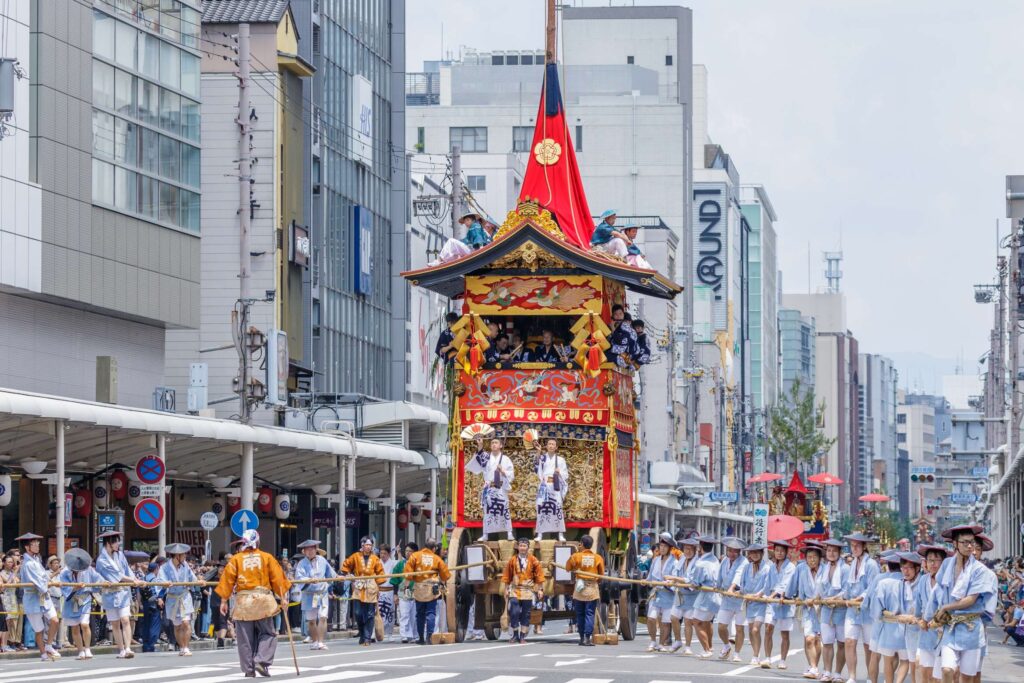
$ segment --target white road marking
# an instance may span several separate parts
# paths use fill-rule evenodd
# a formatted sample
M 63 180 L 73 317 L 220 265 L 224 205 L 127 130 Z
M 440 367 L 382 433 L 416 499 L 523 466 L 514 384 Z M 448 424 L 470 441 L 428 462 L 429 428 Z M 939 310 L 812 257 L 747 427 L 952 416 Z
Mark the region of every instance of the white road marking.
M 501 675 L 482 680 L 476 683 L 527 683 L 535 679 L 535 676 L 520 676 Z
M 524 658 L 537 657 L 542 655 L 539 653 L 528 653 L 521 656 Z
M 302 675 L 302 683 L 328 683 L 332 681 L 337 681 L 382 675 L 382 671 L 350 670 L 341 672 L 323 673 L 312 676 Z M 220 675 L 195 679 L 191 679 L 186 683 L 221 683 L 228 678 L 236 678 L 241 673 L 237 666 L 231 670 L 230 674 L 222 673 Z M 285 676 L 290 672 L 294 678 L 294 667 L 291 667 L 280 673 Z M 272 673 L 278 673 L 279 667 L 275 666 L 271 668 Z M 302 673 L 309 672 L 306 668 Z
M 429 683 L 433 681 L 437 681 L 455 677 L 460 675 L 459 673 L 441 672 L 425 672 L 404 677 L 394 678 L 389 678 L 387 683 Z
M 64 669 L 60 670 L 50 669 L 45 675 L 33 675 L 27 680 L 36 681 L 59 679 L 63 679 L 68 676 L 72 676 L 82 672 L 72 669 Z M 120 673 L 124 673 L 126 667 L 120 666 L 118 667 L 87 670 L 90 676 L 95 675 L 122 672 Z M 17 675 L 23 675 L 28 672 L 22 671 Z M 145 670 L 141 668 L 136 671 Z M 6 677 L 9 674 L 2 674 Z
M 665 679 L 653 679 L 647 683 L 692 683 L 689 681 L 667 680 Z
M 659 655 L 651 654 L 625 654 L 621 655 L 617 655 L 617 658 L 634 659 L 646 659 L 657 658 Z
M 55 672 L 69 672 L 73 670 L 69 669 L 59 669 L 51 667 L 46 668 L 28 669 L 20 670 L 16 672 L 12 672 L 0 673 L 0 680 L 6 679 L 17 678 L 29 674 L 33 674 L 39 672 L 46 672 L 50 673 Z M 33 676 L 32 678 L 37 678 Z
M 214 680 L 222 680 L 225 672 L 225 666 L 188 666 L 186 667 L 176 667 L 164 670 L 147 672 L 141 675 L 136 669 L 133 674 L 96 678 L 89 678 L 89 683 L 132 683 L 142 680 L 149 681 L 187 676 L 204 673 L 219 672 L 223 675 Z M 127 670 L 130 664 L 125 666 L 120 670 Z M 88 674 L 88 669 L 81 672 Z M 197 683 L 190 679 L 189 683 Z
M 726 672 L 721 675 L 732 676 L 737 676 L 754 669 L 759 669 L 759 667 L 749 664 Z M 777 663 L 781 658 L 781 655 L 775 655 L 769 660 L 773 664 Z M 788 656 L 802 652 L 802 647 L 797 649 L 791 649 Z
M 578 658 L 580 659 L 566 660 L 560 660 L 555 662 L 555 666 L 558 667 L 572 665 L 579 665 L 589 663 L 596 660 L 593 658 Z M 586 679 L 580 679 L 583 680 L 588 680 Z M 596 680 L 601 680 L 599 679 L 593 679 Z
M 584 678 L 573 678 L 565 683 L 612 683 L 613 679 Z

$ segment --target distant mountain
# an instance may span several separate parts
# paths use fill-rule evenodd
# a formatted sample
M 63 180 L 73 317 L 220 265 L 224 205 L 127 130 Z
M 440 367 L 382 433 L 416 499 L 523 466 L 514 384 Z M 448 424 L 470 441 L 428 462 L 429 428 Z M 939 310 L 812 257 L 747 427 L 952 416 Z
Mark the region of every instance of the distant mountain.
M 899 374 L 898 387 L 918 393 L 940 394 L 942 390 L 942 376 L 958 374 L 958 360 L 954 358 L 938 358 L 922 352 L 899 352 L 893 353 L 883 352 L 879 354 L 889 358 L 894 362 Z M 978 368 L 977 359 L 964 360 L 963 367 L 959 369 L 960 374 L 976 375 Z

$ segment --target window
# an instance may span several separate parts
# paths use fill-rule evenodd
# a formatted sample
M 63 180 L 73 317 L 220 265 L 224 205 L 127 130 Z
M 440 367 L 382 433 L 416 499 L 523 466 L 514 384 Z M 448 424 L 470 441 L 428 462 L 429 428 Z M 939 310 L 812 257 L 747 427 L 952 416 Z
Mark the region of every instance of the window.
M 119 118 L 114 120 L 114 161 L 134 166 L 138 166 L 138 127 L 134 124 Z
M 634 57 L 633 55 L 629 55 L 626 59 L 626 63 L 630 65 L 634 64 Z
M 181 132 L 181 97 L 172 91 L 160 89 L 160 127 L 169 132 L 176 134 Z
M 179 144 L 176 140 L 161 135 L 159 138 L 159 161 L 161 174 L 177 182 L 180 178 L 180 153 Z
M 142 79 L 138 79 L 138 98 L 137 103 L 138 113 L 138 117 L 143 123 L 155 126 L 159 125 L 159 94 L 160 88 L 156 85 Z
M 128 116 L 136 117 L 135 96 L 135 90 L 136 88 L 133 76 L 121 70 L 115 70 L 115 87 L 114 108 L 117 113 Z
M 198 98 L 200 94 L 200 62 L 199 58 L 185 52 L 181 52 L 180 63 L 181 61 L 181 90 L 190 95 Z
M 901 413 L 897 415 L 897 424 L 906 424 L 907 420 L 907 416 L 905 413 Z
M 181 144 L 181 182 L 187 185 L 198 188 L 200 185 L 200 149 L 186 144 Z
M 534 65 L 534 55 L 522 55 L 520 58 L 520 65 Z
M 417 132 L 416 151 L 421 152 L 425 151 L 425 127 L 417 127 Z
M 93 200 L 111 206 L 114 204 L 114 167 L 113 165 L 94 158 L 92 161 L 92 172 Z
M 671 55 L 666 55 L 665 58 L 665 65 L 668 66 L 672 66 L 673 64 L 673 56 Z
M 491 60 L 491 65 L 504 65 L 505 59 L 503 55 L 492 55 Z
M 181 19 L 180 14 L 181 10 L 181 6 L 178 0 L 161 0 L 161 15 L 160 30 L 161 34 L 172 40 L 178 41 L 180 39 Z
M 161 137 L 157 132 L 144 128 L 141 131 L 141 152 L 142 168 L 147 171 L 155 174 L 160 172 L 159 153 L 159 140 Z
M 582 125 L 575 125 L 575 151 L 579 152 L 583 151 L 583 129 Z
M 105 113 L 93 110 L 93 148 L 94 154 L 107 158 L 113 158 L 114 154 L 114 117 Z
M 137 30 L 131 26 L 122 22 L 116 22 L 115 41 L 115 59 L 117 63 L 127 68 L 136 69 L 137 35 Z
M 486 191 L 486 175 L 467 175 L 467 188 L 471 191 L 479 191 L 481 192 Z
M 513 143 L 512 152 L 529 152 L 533 134 L 533 127 L 529 126 L 513 126 Z
M 138 70 L 145 76 L 154 80 L 159 79 L 159 66 L 160 45 L 161 41 L 156 37 L 146 32 L 139 32 L 139 43 L 138 54 L 139 66 Z
M 201 15 L 198 11 L 183 5 L 181 6 L 181 41 L 186 46 L 198 49 L 201 20 Z
M 450 148 L 454 149 L 457 145 L 461 147 L 461 151 L 466 153 L 479 152 L 487 152 L 487 127 L 452 127 L 450 130 Z
M 200 194 L 184 190 L 179 190 L 180 206 L 180 225 L 185 228 L 195 232 L 199 232 L 200 200 Z
M 113 18 L 100 11 L 94 10 L 93 35 L 93 47 L 95 54 L 112 61 L 115 57 L 115 27 L 117 23 Z
M 139 178 L 139 211 L 144 215 L 156 219 L 158 215 L 159 193 L 160 182 L 155 179 L 140 175 Z
M 110 109 L 114 108 L 115 83 L 114 68 L 99 61 L 94 61 L 93 66 L 93 98 L 96 105 Z
M 900 443 L 905 443 L 907 439 L 907 437 L 906 433 L 898 433 L 897 436 L 897 442 Z
M 183 98 L 181 100 L 181 125 L 182 135 L 191 140 L 199 142 L 200 137 L 200 107 L 199 103 Z
M 114 167 L 114 203 L 117 208 L 133 212 L 137 210 L 136 190 L 137 178 L 137 174 L 124 168 L 118 167 Z
M 175 186 L 165 183 L 160 183 L 160 191 L 159 212 L 158 219 L 176 225 L 179 223 L 180 210 L 178 193 L 179 189 Z
M 519 65 L 520 60 L 518 55 L 506 55 L 506 65 Z
M 181 73 L 180 56 L 179 49 L 170 44 L 161 41 L 160 49 L 161 75 L 161 81 L 167 85 L 176 88 L 180 87 L 180 77 Z

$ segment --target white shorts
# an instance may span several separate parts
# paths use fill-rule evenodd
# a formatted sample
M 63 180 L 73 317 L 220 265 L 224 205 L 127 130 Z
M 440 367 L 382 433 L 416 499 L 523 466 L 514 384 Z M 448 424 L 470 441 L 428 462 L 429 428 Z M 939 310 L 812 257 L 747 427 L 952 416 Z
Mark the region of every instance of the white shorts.
M 192 612 L 188 612 L 183 615 L 175 615 L 170 618 L 170 620 L 174 626 L 178 626 L 186 622 L 191 623 L 194 613 Z
M 873 638 L 870 638 L 867 644 L 868 648 L 871 652 L 879 652 L 879 649 L 877 639 Z
M 131 614 L 131 608 L 130 605 L 122 608 L 103 608 L 108 622 L 111 622 L 126 618 L 130 618 Z
M 36 633 L 40 633 L 45 632 L 46 628 L 43 622 L 48 622 L 57 619 L 57 612 L 51 604 L 44 612 L 26 614 L 27 619 Z
M 924 649 L 918 649 L 917 654 L 917 661 L 918 665 L 924 668 L 930 668 L 934 667 L 936 660 L 936 651 L 933 649 L 922 650 Z
M 67 626 L 74 626 L 89 625 L 91 614 L 87 611 L 77 617 L 65 617 L 64 621 Z
M 329 606 L 327 603 L 318 608 L 310 610 L 302 610 L 303 619 L 308 622 L 317 621 L 327 619 Z
M 794 618 L 786 618 L 780 619 L 770 612 L 765 616 L 764 623 L 767 625 L 772 625 L 776 631 L 785 632 L 793 631 L 794 622 Z
M 802 621 L 803 633 L 804 637 L 808 638 L 820 635 L 821 633 L 821 628 L 819 624 L 815 623 L 815 621 L 811 619 L 803 619 Z
M 649 604 L 647 611 L 647 617 L 649 620 L 653 620 L 660 623 L 671 623 L 673 617 L 671 608 L 666 608 L 660 609 L 652 604 Z
M 748 624 L 745 612 L 742 608 L 736 610 L 725 610 L 723 609 L 718 612 L 717 619 L 720 625 L 733 625 L 737 627 L 742 627 Z
M 897 650 L 888 648 L 880 647 L 880 648 L 873 650 L 882 656 L 887 657 L 898 656 L 901 661 L 909 661 L 909 655 L 907 649 L 901 649 Z
M 962 674 L 966 676 L 975 676 L 980 670 L 982 657 L 980 648 L 959 651 L 947 646 L 942 646 L 940 656 L 942 669 L 948 669 L 957 670 Z
M 706 622 L 710 622 L 714 619 L 715 613 L 710 610 L 698 609 L 694 609 L 692 612 L 693 615 L 692 618 L 697 621 Z
M 693 619 L 693 610 L 691 609 L 683 610 L 682 607 L 677 606 L 672 608 L 671 613 L 671 618 L 681 620 L 689 619 Z
M 864 628 L 862 624 L 853 624 L 848 620 L 844 623 L 846 640 L 861 641 L 864 632 Z
M 845 632 L 845 624 L 840 624 L 836 625 L 823 623 L 821 626 L 821 636 L 823 645 L 832 645 L 837 642 L 844 643 L 846 639 Z

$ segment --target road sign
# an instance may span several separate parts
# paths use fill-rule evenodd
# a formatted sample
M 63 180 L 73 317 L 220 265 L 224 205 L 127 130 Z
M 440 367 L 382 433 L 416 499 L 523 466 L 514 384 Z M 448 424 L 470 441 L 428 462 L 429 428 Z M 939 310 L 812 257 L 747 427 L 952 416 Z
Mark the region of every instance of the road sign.
M 752 542 L 759 544 L 767 544 L 767 527 L 769 512 L 768 504 L 755 504 L 753 512 L 753 533 Z
M 911 467 L 911 474 L 935 474 L 936 470 L 935 466 L 920 466 L 916 467 Z
M 164 492 L 164 484 L 141 484 L 139 487 L 139 495 L 143 498 L 159 498 Z
M 977 501 L 977 495 L 972 493 L 952 493 L 950 496 L 950 500 L 955 504 L 971 504 Z
M 974 467 L 970 470 L 971 477 L 987 478 L 989 473 L 989 468 L 984 466 Z
M 232 516 L 230 522 L 230 527 L 233 534 L 237 536 L 241 537 L 246 530 L 251 529 L 258 529 L 259 523 L 258 516 L 252 511 L 244 508 L 235 512 Z
M 736 503 L 739 499 L 739 494 L 735 491 L 710 491 L 707 498 L 712 502 Z
M 135 508 L 134 515 L 136 523 L 143 529 L 153 529 L 159 526 L 164 517 L 164 509 L 160 502 L 151 498 L 146 498 L 139 502 Z
M 163 461 L 157 456 L 150 455 L 142 458 L 136 463 L 136 473 L 141 484 L 161 484 L 165 475 L 165 466 Z
M 218 526 L 218 518 L 215 512 L 208 511 L 202 514 L 200 520 L 201 527 L 206 531 L 210 531 L 214 529 Z

